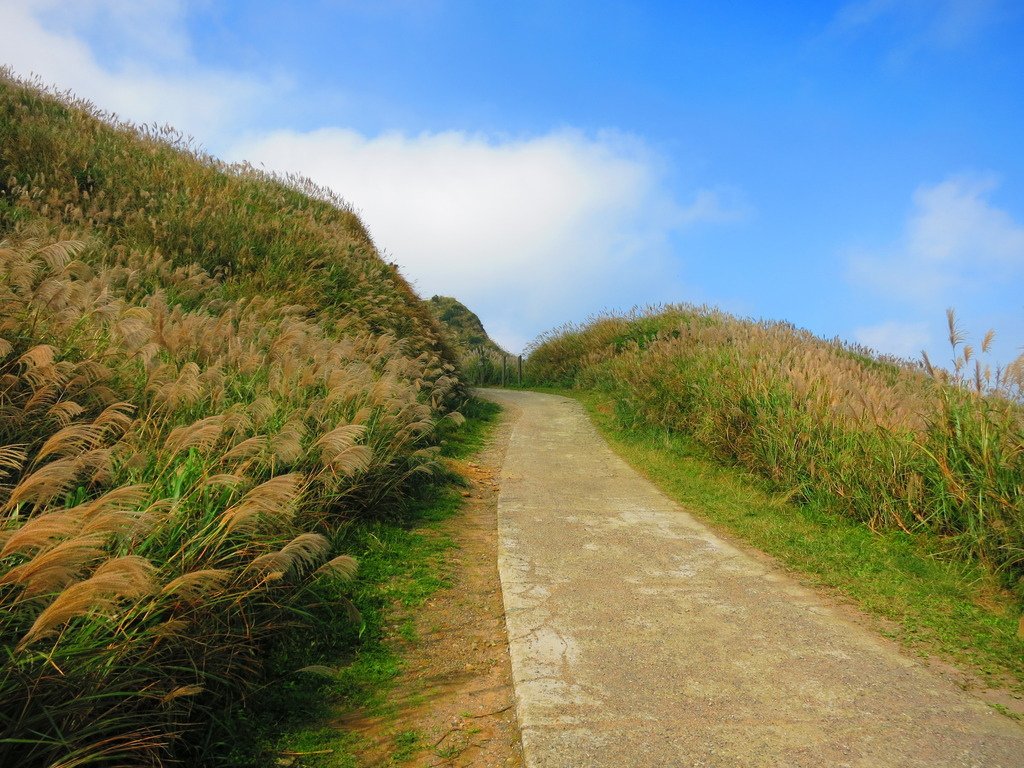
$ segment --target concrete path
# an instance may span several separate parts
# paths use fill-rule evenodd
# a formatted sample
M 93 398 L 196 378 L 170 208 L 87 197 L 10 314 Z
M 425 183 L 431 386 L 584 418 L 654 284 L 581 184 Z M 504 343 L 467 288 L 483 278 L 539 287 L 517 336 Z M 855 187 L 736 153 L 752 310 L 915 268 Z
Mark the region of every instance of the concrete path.
M 628 766 L 1024 766 L 1024 729 L 842 615 L 790 577 L 724 541 L 659 492 L 612 453 L 574 400 L 531 393 L 490 390 L 483 393 L 507 407 L 515 421 L 505 459 L 499 499 L 499 557 L 518 710 L 527 767 L 531 768 Z

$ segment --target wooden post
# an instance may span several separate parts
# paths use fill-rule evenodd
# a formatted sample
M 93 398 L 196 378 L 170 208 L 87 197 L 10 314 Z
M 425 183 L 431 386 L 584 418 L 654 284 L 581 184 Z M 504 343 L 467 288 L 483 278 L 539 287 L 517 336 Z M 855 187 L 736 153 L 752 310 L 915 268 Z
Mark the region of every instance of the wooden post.
M 522 379 L 523 361 L 521 353 L 518 357 L 518 386 L 522 387 Z
M 501 385 L 504 388 L 506 384 L 506 373 L 507 357 L 504 353 L 502 356 L 502 362 Z

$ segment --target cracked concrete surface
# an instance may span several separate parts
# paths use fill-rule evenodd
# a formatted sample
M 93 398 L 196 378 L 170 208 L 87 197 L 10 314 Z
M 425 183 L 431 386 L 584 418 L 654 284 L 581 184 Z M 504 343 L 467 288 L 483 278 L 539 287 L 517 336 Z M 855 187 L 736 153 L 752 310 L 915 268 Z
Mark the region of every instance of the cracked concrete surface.
M 533 393 L 490 390 L 482 393 L 507 407 L 514 424 L 503 468 L 499 504 L 499 558 L 518 712 L 527 767 L 616 766 L 1024 766 L 1024 729 L 916 661 L 901 655 L 894 645 L 850 621 L 792 578 L 721 539 L 637 474 L 608 448 L 575 400 Z

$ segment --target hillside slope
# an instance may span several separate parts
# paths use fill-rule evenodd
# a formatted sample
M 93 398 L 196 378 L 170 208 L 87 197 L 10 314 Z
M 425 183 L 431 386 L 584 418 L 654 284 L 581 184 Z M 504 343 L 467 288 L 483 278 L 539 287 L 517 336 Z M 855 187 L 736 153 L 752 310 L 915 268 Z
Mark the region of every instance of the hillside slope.
M 0 641 L 7 650 L 0 675 L 0 765 L 158 764 L 172 758 L 198 763 L 230 737 L 230 713 L 265 682 L 262 672 L 268 649 L 313 621 L 326 604 L 343 611 L 346 582 L 357 565 L 344 549 L 346 526 L 360 517 L 401 514 L 403 496 L 432 469 L 438 428 L 463 395 L 455 358 L 431 315 L 398 272 L 380 259 L 358 218 L 343 202 L 300 178 L 274 178 L 246 167 L 221 165 L 169 130 L 140 129 L 113 121 L 90 106 L 0 75 Z
M 512 356 L 490 338 L 478 316 L 454 297 L 433 296 L 426 304 L 441 325 L 451 347 L 456 350 L 459 358 L 459 367 L 466 381 L 480 385 L 504 383 L 502 379 L 503 364 L 507 368 Z
M 441 296 L 432 296 L 427 305 L 442 325 L 454 338 L 455 346 L 463 353 L 482 350 L 498 354 L 509 354 L 490 338 L 479 317 L 463 304 L 453 297 Z

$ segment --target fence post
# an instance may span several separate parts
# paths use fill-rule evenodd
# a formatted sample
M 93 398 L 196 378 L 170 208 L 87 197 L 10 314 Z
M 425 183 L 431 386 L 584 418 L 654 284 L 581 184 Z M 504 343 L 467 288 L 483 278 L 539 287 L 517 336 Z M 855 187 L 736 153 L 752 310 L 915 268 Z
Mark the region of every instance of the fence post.
M 518 357 L 518 386 L 522 388 L 522 371 L 523 361 L 521 353 Z
M 506 373 L 507 357 L 504 353 L 502 356 L 502 363 L 501 386 L 505 388 L 506 382 Z

